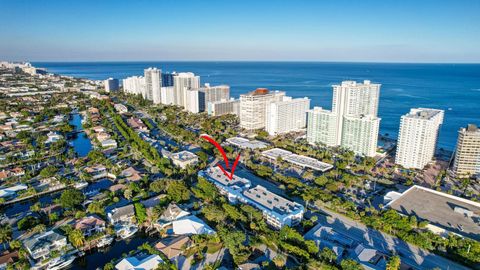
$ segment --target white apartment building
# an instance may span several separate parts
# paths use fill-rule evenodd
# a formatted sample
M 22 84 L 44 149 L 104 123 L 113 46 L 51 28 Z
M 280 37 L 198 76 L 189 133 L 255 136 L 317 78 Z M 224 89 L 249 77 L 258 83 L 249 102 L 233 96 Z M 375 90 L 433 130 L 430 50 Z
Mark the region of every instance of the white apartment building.
M 174 104 L 174 88 L 173 86 L 170 86 L 166 87 L 161 87 L 160 93 L 161 97 L 161 103 L 163 104 L 170 105 Z
M 240 101 L 241 100 L 237 99 L 236 100 L 232 98 L 233 99 L 214 102 L 209 102 L 207 105 L 207 111 L 209 115 L 216 116 L 227 114 L 234 114 L 238 116 L 240 113 Z
M 401 117 L 399 133 L 396 152 L 395 163 L 401 165 L 406 168 L 411 168 L 422 169 L 433 159 L 434 155 L 440 127 L 443 122 L 444 115 L 444 111 L 442 110 L 423 108 L 413 108 L 406 114 Z
M 336 136 L 336 132 L 337 116 L 332 111 L 326 110 L 321 107 L 315 107 L 307 112 L 307 141 L 312 144 L 320 143 L 329 146 L 337 146 Z
M 156 104 L 162 103 L 161 102 L 161 93 L 162 79 L 161 70 L 156 68 L 149 68 L 144 70 L 145 86 L 145 97 L 146 99 L 151 100 Z
M 196 89 L 200 88 L 200 78 L 199 76 L 195 76 L 195 74 L 190 72 L 186 72 L 188 73 L 179 73 L 175 76 L 173 78 L 174 81 L 173 85 L 174 89 L 174 104 L 180 106 L 185 107 L 187 98 L 186 96 L 186 92 L 187 90 Z
M 354 81 L 344 81 L 338 85 L 333 85 L 332 111 L 328 111 L 320 108 L 310 111 L 308 115 L 307 139 L 311 144 L 322 143 L 328 146 L 341 146 L 360 154 L 373 157 L 376 153 L 380 118 L 377 118 L 379 98 L 380 84 L 375 84 L 365 80 L 362 84 Z
M 353 116 L 368 115 L 377 116 L 379 99 L 380 84 L 372 84 L 370 81 L 366 80 L 362 83 L 358 83 L 354 81 L 344 81 L 339 85 L 333 85 L 333 89 L 332 112 L 337 115 L 337 123 L 336 127 L 337 133 L 336 139 L 339 146 L 343 143 L 341 142 L 344 124 L 343 125 L 344 116 Z
M 456 177 L 461 177 L 480 176 L 480 129 L 476 125 L 470 124 L 466 128 L 462 127 L 459 131 L 453 167 L 453 172 Z
M 141 94 L 144 99 L 146 97 L 145 88 L 145 81 L 144 77 L 140 76 L 131 76 L 131 77 L 124 78 L 122 82 L 123 88 L 123 92 L 138 95 L 136 94 Z
M 343 116 L 343 123 L 341 141 L 341 146 L 346 148 L 359 154 L 367 156 L 375 156 L 376 152 L 380 120 L 379 118 L 371 115 L 362 115 L 358 116 Z
M 271 135 L 275 135 L 295 131 L 302 129 L 306 127 L 306 113 L 310 106 L 310 99 L 305 97 L 305 98 L 294 98 L 283 96 L 282 100 L 273 102 L 267 105 L 266 116 L 266 131 Z
M 185 110 L 186 110 L 193 113 L 198 113 L 202 111 L 205 111 L 205 92 L 204 92 L 199 89 L 190 89 L 185 91 L 186 101 L 185 106 Z
M 285 92 L 281 91 L 275 91 L 271 92 L 264 88 L 260 88 L 247 94 L 240 95 L 240 124 L 242 128 L 249 130 L 264 129 L 266 126 L 266 118 L 267 106 L 272 102 L 281 101 L 285 95 Z

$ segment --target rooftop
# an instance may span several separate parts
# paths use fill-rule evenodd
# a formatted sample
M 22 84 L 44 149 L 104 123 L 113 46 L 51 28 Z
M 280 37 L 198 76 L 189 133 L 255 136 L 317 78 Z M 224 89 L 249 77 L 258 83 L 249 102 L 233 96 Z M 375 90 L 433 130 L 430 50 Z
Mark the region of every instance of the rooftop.
M 276 194 L 269 191 L 264 187 L 259 185 L 255 187 L 244 191 L 243 195 L 253 201 L 270 210 L 278 213 L 282 215 L 290 213 L 300 209 L 301 206 L 298 204 L 290 201 Z
M 326 163 L 320 161 L 314 158 L 309 157 L 301 155 L 298 155 L 286 150 L 278 148 L 272 148 L 274 149 L 267 150 L 262 152 L 262 155 L 268 158 L 275 160 L 279 157 L 286 161 L 302 167 L 306 167 L 323 172 L 327 171 L 333 168 L 333 165 Z
M 405 215 L 414 215 L 418 218 L 427 221 L 431 224 L 469 238 L 480 240 L 480 203 L 475 202 L 465 199 L 419 186 L 413 186 L 403 193 L 397 198 L 390 202 L 387 206 Z
M 418 119 L 427 120 L 432 118 L 443 112 L 443 110 L 434 109 L 424 108 L 413 108 L 415 109 L 411 109 L 409 113 L 405 115 L 406 117 L 410 118 L 414 118 Z
M 244 189 L 249 187 L 251 183 L 248 179 L 243 178 L 236 175 L 233 176 L 232 180 L 231 180 L 217 167 L 210 167 L 203 170 L 204 174 L 212 179 L 216 182 L 224 186 L 237 187 L 243 190 Z
M 231 137 L 233 138 L 229 138 L 225 141 L 230 144 L 241 148 L 243 149 L 247 148 L 252 149 L 258 149 L 265 148 L 269 145 L 267 143 L 256 140 L 253 140 L 251 141 L 245 138 L 239 137 Z
M 171 155 L 172 159 L 175 159 L 181 161 L 188 161 L 193 159 L 197 159 L 198 158 L 194 153 L 187 151 L 180 151 L 182 152 L 178 152 Z

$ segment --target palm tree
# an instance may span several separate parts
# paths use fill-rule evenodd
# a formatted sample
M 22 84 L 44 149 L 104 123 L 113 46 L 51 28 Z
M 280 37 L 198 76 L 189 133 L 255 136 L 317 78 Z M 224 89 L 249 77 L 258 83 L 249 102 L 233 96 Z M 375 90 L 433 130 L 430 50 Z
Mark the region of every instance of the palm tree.
M 10 225 L 2 225 L 0 228 L 0 241 L 3 245 L 4 249 L 6 249 L 6 243 L 11 240 L 12 240 L 12 229 Z
M 77 229 L 75 229 L 71 231 L 68 236 L 69 240 L 72 244 L 74 246 L 78 248 L 84 244 L 85 240 L 83 233 L 79 230 Z

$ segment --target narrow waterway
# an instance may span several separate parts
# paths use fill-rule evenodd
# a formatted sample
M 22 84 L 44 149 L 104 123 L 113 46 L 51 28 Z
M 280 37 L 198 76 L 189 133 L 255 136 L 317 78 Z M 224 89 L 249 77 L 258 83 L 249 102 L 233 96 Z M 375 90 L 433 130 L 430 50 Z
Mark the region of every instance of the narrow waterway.
M 150 243 L 156 240 L 140 231 L 130 239 L 118 241 L 113 242 L 111 246 L 100 249 L 94 249 L 86 253 L 85 257 L 77 258 L 69 269 L 75 270 L 79 270 L 103 268 L 103 266 L 113 260 L 121 259 L 123 254 L 128 254 L 130 251 L 135 250 L 144 243 L 148 242 Z
M 74 130 L 76 134 L 73 138 L 69 140 L 69 143 L 73 146 L 74 150 L 78 156 L 79 157 L 85 157 L 92 149 L 92 145 L 90 140 L 84 132 L 83 129 L 82 122 L 82 118 L 80 114 L 78 113 L 73 113 L 69 122 L 70 124 L 74 126 Z

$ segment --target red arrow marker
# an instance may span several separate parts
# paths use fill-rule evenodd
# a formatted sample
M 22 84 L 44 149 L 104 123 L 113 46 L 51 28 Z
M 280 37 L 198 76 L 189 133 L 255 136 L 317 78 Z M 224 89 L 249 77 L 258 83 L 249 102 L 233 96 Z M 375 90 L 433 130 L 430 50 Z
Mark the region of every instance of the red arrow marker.
M 227 170 L 230 169 L 229 162 L 224 149 L 216 142 L 213 138 L 206 134 L 203 134 L 199 137 L 208 141 L 214 145 L 219 151 L 222 155 L 223 158 L 226 166 L 226 169 L 220 164 L 217 164 L 218 166 L 227 177 L 228 179 L 232 180 L 234 175 L 234 171 L 238 163 L 240 156 L 240 154 L 238 154 L 231 169 L 231 170 L 230 174 Z

